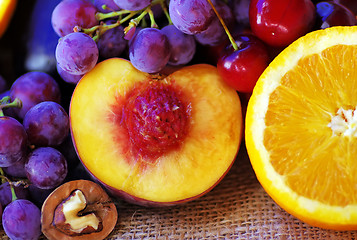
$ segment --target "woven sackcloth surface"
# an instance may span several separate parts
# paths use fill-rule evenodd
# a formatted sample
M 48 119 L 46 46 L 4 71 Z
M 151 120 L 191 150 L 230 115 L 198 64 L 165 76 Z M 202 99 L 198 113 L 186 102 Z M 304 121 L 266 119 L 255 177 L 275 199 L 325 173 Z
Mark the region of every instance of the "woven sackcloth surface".
M 165 208 L 150 208 L 133 205 L 120 201 L 116 201 L 119 217 L 115 230 L 105 239 L 111 240 L 116 239 L 357 239 L 357 231 L 332 231 L 309 226 L 282 210 L 265 192 L 257 180 L 246 153 L 243 145 L 232 168 L 223 180 L 209 193 L 194 201 L 173 207 Z M 0 240 L 8 239 L 3 230 L 0 230 Z M 45 239 L 42 235 L 41 239 Z

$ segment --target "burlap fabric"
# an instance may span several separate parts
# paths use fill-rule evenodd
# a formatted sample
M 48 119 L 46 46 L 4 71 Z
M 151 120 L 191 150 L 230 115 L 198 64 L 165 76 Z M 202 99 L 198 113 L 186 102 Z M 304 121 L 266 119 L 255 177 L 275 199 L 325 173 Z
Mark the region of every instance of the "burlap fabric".
M 209 193 L 195 201 L 169 208 L 148 208 L 132 205 L 121 201 L 117 202 L 119 217 L 118 222 L 113 232 L 107 239 L 226 239 L 357 239 L 357 231 L 332 231 L 309 226 L 287 213 L 278 206 L 274 202 L 265 192 L 257 180 L 246 153 L 243 145 L 241 150 L 232 168 L 225 178 Z M 0 232 L 1 240 L 8 239 L 2 230 Z

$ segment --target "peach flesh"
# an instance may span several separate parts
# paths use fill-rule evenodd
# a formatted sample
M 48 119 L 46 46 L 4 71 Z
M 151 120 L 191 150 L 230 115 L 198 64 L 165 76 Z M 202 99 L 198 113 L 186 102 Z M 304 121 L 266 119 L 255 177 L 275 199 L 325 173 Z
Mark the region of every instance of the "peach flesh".
M 90 72 L 85 75 L 77 85 L 72 97 L 70 109 L 71 132 L 78 155 L 85 167 L 97 181 L 101 183 L 114 195 L 133 203 L 148 206 L 168 206 L 193 200 L 203 195 L 212 189 L 224 176 L 228 172 L 234 161 L 240 145 L 242 130 L 242 117 L 240 101 L 237 92 L 224 83 L 220 77 L 215 67 L 203 64 L 185 67 L 168 76 L 158 80 L 155 76 L 138 71 L 125 59 L 113 58 L 100 63 Z M 181 104 L 183 111 L 178 115 L 177 122 L 169 125 L 169 129 L 176 124 L 185 126 L 178 141 L 164 143 L 167 147 L 162 154 L 155 153 L 135 147 L 129 133 L 130 129 L 125 122 L 125 110 L 133 109 L 130 96 L 138 94 L 139 88 L 143 90 L 139 95 L 145 95 L 144 88 L 148 92 L 153 91 L 157 95 L 163 94 L 162 91 L 173 90 L 173 93 L 165 93 L 170 97 L 177 98 L 167 102 Z

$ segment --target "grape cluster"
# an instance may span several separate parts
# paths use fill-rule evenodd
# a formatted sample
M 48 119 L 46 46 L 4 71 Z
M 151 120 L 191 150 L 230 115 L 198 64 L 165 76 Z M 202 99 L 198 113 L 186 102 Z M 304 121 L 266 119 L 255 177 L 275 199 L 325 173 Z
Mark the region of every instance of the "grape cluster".
M 9 90 L 5 91 L 0 101 L 0 213 L 3 229 L 11 239 L 38 239 L 41 234 L 41 205 L 49 194 L 57 187 L 69 179 L 69 172 L 73 176 L 73 170 L 69 171 L 69 166 L 74 169 L 79 163 L 71 140 L 69 128 L 69 117 L 66 110 L 61 104 L 61 92 L 57 81 L 50 75 L 44 72 L 33 71 L 23 74 L 12 83 Z M 87 179 L 87 176 L 77 176 L 77 179 L 83 178 Z
M 67 82 L 76 84 L 84 74 L 92 69 L 99 61 L 113 57 L 124 57 L 129 59 L 134 66 L 141 71 L 152 73 L 160 72 L 168 65 L 174 66 L 187 64 L 194 58 L 197 43 L 205 45 L 215 45 L 228 38 L 209 3 L 205 0 L 195 1 L 183 1 L 183 5 L 180 1 L 152 0 L 137 0 L 133 1 L 117 0 L 96 0 L 92 2 L 84 0 L 64 0 L 57 5 L 52 14 L 52 25 L 60 39 L 56 49 L 57 70 L 60 76 Z M 217 7 L 221 13 L 225 15 L 227 21 L 233 23 L 233 14 L 227 4 L 217 1 Z M 189 18 L 181 18 L 183 14 Z M 185 14 L 188 12 L 193 14 Z

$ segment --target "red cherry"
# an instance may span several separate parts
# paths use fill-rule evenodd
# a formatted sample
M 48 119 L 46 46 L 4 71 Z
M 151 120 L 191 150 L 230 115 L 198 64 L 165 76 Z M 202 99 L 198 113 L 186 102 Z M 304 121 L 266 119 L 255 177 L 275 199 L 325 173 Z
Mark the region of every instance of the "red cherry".
M 226 83 L 235 89 L 240 92 L 252 92 L 256 82 L 269 63 L 269 56 L 267 48 L 261 40 L 252 35 L 247 34 L 245 35 L 240 35 L 236 37 L 236 42 L 238 46 L 238 50 L 234 50 L 233 46 L 230 45 L 224 49 L 218 61 L 217 66 L 218 72 Z
M 315 6 L 311 0 L 251 0 L 249 9 L 250 25 L 254 34 L 268 44 L 272 46 L 287 46 L 295 40 L 310 31 L 314 25 L 316 12 L 315 11 Z

